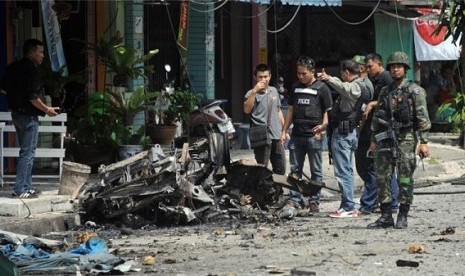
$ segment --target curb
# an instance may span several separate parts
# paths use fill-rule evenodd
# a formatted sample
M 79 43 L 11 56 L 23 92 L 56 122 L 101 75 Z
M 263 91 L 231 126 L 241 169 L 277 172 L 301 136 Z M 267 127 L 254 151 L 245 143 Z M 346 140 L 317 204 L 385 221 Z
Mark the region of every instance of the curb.
M 29 218 L 19 217 L 0 217 L 0 223 L 2 230 L 27 235 L 40 236 L 45 233 L 53 232 L 58 231 L 67 231 L 73 228 L 79 224 L 76 222 L 75 213 L 70 213 L 51 212 L 47 213 L 38 214 L 34 215 Z

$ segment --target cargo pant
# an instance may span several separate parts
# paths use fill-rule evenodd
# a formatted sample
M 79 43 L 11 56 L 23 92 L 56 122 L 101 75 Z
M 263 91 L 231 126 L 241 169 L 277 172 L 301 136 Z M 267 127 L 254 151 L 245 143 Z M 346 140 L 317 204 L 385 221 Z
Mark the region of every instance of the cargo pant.
M 391 182 L 394 166 L 397 165 L 397 182 L 399 189 L 398 202 L 401 204 L 411 204 L 413 200 L 413 188 L 414 182 L 412 177 L 416 166 L 416 141 L 412 140 L 405 140 L 403 141 L 399 141 L 397 149 L 398 153 L 398 158 L 397 162 L 394 162 L 393 155 L 393 150 L 382 143 L 378 147 L 375 162 L 375 171 L 377 176 L 379 192 L 379 201 L 381 204 L 386 203 L 392 203 L 392 192 Z

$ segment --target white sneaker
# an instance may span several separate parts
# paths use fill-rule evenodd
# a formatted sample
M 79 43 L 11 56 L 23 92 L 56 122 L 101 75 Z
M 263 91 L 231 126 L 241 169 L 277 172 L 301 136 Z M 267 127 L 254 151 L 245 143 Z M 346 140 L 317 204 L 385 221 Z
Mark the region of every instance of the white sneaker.
M 332 212 L 329 215 L 329 216 L 335 218 L 351 218 L 358 217 L 360 213 L 360 211 L 356 209 L 349 211 L 347 211 L 341 208 L 342 209 L 336 210 L 338 211 Z

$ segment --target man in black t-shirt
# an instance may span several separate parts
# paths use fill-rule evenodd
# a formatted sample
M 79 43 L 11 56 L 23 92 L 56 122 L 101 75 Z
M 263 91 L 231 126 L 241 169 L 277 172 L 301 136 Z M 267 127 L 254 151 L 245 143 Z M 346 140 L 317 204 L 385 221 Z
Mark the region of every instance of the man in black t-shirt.
M 24 43 L 23 48 L 24 59 L 11 64 L 7 67 L 1 83 L 1 88 L 7 92 L 8 103 L 17 136 L 20 149 L 16 170 L 16 178 L 12 196 L 22 198 L 36 198 L 40 191 L 32 188 L 32 170 L 38 138 L 38 126 L 39 128 L 38 116 L 57 116 L 58 107 L 50 107 L 45 104 L 44 99 L 43 83 L 41 75 L 37 67 L 41 64 L 44 58 L 44 47 L 42 42 L 36 39 L 29 39 Z
M 374 90 L 374 94 L 373 99 L 367 106 L 364 113 L 364 117 L 361 123 L 357 149 L 355 153 L 356 168 L 359 175 L 364 182 L 364 187 L 362 195 L 360 199 L 360 212 L 367 214 L 372 213 L 378 204 L 378 186 L 374 166 L 374 159 L 366 156 L 370 143 L 371 130 L 370 128 L 372 120 L 374 107 L 376 106 L 380 91 L 385 86 L 390 85 L 393 81 L 390 73 L 384 69 L 381 56 L 376 53 L 371 53 L 365 57 L 366 68 L 369 77 L 373 84 Z M 394 196 L 393 197 L 392 208 L 398 208 L 397 197 L 398 189 L 394 179 L 392 187 Z

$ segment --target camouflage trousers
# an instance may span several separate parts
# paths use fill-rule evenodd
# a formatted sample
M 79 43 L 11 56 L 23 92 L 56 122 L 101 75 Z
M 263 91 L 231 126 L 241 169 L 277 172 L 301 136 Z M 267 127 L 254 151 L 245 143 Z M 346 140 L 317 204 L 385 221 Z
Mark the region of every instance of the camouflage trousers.
M 413 188 L 414 182 L 412 177 L 416 166 L 416 142 L 412 140 L 406 141 L 399 141 L 397 150 L 393 150 L 393 149 L 384 145 L 378 145 L 377 153 L 375 159 L 375 171 L 378 183 L 378 198 L 380 203 L 391 203 L 392 199 L 392 194 L 391 181 L 394 169 L 397 168 L 397 182 L 399 189 L 398 201 L 402 204 L 411 204 L 413 200 Z M 397 158 L 393 157 L 397 154 Z

